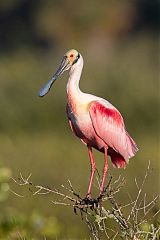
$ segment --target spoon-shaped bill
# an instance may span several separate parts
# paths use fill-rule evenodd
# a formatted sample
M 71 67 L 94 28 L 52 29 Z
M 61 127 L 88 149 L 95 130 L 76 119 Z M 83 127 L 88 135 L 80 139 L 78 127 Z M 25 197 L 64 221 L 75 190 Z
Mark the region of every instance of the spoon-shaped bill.
M 45 84 L 40 90 L 38 96 L 41 97 L 45 96 L 49 91 L 53 83 L 56 79 L 55 75 L 54 77 Z
M 66 70 L 70 67 L 69 61 L 68 60 L 66 56 L 64 56 L 59 67 L 56 72 L 53 76 L 40 90 L 38 96 L 42 97 L 46 95 L 49 91 L 50 90 L 52 85 L 57 78 L 59 76 Z

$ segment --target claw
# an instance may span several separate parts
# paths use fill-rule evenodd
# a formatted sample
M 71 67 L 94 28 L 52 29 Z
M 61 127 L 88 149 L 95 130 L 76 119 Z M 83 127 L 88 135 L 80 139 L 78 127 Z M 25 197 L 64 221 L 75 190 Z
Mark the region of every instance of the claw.
M 90 196 L 86 196 L 81 202 L 80 204 L 83 205 L 87 205 L 87 206 L 91 208 L 89 209 L 94 209 L 98 207 L 98 199 L 91 198 Z

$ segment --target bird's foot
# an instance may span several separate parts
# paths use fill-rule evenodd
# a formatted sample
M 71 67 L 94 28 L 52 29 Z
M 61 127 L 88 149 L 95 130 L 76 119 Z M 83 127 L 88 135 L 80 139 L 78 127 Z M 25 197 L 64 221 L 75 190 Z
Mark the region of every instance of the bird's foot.
M 88 208 L 89 206 L 90 209 L 94 209 L 98 207 L 98 203 L 97 199 L 91 197 L 91 194 L 87 194 L 87 196 L 83 199 L 82 200 L 80 203 L 83 207 L 84 205 L 84 208 Z
M 103 195 L 101 194 L 96 198 L 92 198 L 91 194 L 87 194 L 85 198 L 80 200 L 81 201 L 78 201 L 76 205 L 74 207 L 74 212 L 77 213 L 77 209 L 80 210 L 81 214 L 84 212 L 88 212 L 89 209 L 96 212 L 96 214 L 101 215 L 102 209 L 102 203 Z
M 101 190 L 97 199 L 97 200 L 101 201 L 106 195 L 107 189 L 109 188 L 105 187 L 104 186 L 103 190 Z

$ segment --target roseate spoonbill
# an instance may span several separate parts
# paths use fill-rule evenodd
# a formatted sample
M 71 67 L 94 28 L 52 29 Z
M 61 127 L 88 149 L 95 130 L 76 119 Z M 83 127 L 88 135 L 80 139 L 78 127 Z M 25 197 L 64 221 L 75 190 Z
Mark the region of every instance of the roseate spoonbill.
M 94 148 L 103 153 L 104 153 L 104 166 L 100 189 L 100 195 L 103 193 L 104 189 L 105 180 L 108 169 L 108 155 L 110 155 L 113 166 L 119 168 L 124 168 L 128 162 L 130 158 L 134 156 L 138 149 L 135 142 L 130 136 L 126 130 L 123 119 L 119 111 L 110 103 L 106 100 L 102 98 L 89 94 L 82 92 L 79 87 L 79 82 L 81 75 L 83 67 L 83 59 L 81 54 L 76 50 L 72 49 L 67 52 L 64 56 L 58 69 L 51 79 L 42 88 L 39 93 L 39 96 L 42 97 L 48 93 L 52 85 L 57 78 L 59 76 L 65 71 L 70 69 L 69 74 L 69 79 L 67 85 L 67 95 L 68 99 L 67 108 L 67 115 L 69 122 L 71 128 L 75 135 L 87 146 L 90 160 L 91 168 L 91 172 L 89 185 L 87 194 L 87 198 L 91 200 L 91 189 L 95 171 L 96 170 L 96 166 L 93 155 L 92 148 Z

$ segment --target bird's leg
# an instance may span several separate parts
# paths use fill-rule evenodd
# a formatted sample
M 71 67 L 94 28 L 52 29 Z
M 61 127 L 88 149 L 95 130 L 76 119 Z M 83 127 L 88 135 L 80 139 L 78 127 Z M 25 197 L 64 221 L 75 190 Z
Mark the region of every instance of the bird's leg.
M 91 172 L 89 185 L 87 194 L 87 198 L 90 198 L 91 200 L 91 189 L 94 177 L 95 169 L 96 171 L 96 166 L 93 155 L 92 148 L 90 146 L 86 146 L 88 147 L 88 151 L 90 159 L 91 167 Z
M 100 197 L 102 195 L 104 191 L 104 187 L 106 176 L 108 169 L 108 159 L 107 150 L 105 147 L 104 152 L 104 158 L 105 162 L 104 165 L 102 178 L 101 182 L 100 191 Z

